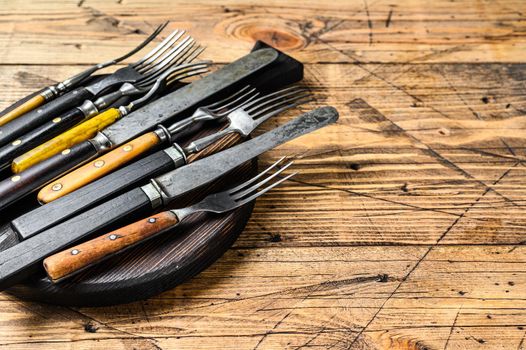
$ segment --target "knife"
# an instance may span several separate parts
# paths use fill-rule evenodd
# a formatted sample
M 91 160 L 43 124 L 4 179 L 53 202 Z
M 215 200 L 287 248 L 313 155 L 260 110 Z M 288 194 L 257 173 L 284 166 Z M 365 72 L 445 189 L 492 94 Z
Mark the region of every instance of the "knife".
M 146 132 L 152 130 L 159 125 L 174 119 L 175 116 L 180 116 L 217 95 L 247 84 L 264 89 L 269 85 L 277 86 L 290 84 L 299 80 L 303 77 L 303 64 L 272 48 L 256 44 L 256 50 L 232 63 L 201 79 L 193 82 L 129 114 L 125 119 L 121 119 L 101 131 L 92 139 L 82 142 L 15 175 L 0 182 L 0 210 L 28 194 L 36 190 L 58 176 L 85 162 Z
M 156 208 L 169 205 L 182 196 L 213 181 L 247 161 L 281 144 L 334 122 L 338 119 L 338 112 L 332 107 L 322 107 L 310 112 L 305 113 L 288 123 L 243 143 L 152 179 L 150 183 L 127 192 L 22 242 L 0 253 L 0 290 L 4 290 L 25 279 L 38 270 L 44 258 L 65 248 L 81 239 L 123 219 L 131 220 L 150 213 Z

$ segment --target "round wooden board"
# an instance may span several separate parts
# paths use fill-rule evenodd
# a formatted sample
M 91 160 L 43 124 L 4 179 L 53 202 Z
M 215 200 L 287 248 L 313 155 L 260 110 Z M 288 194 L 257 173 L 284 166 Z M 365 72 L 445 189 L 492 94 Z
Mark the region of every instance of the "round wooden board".
M 189 217 L 172 230 L 139 245 L 96 266 L 90 268 L 70 279 L 54 285 L 46 276 L 43 270 L 33 278 L 8 290 L 10 294 L 22 299 L 71 306 L 105 306 L 131 302 L 145 299 L 162 292 L 171 289 L 197 274 L 209 266 L 223 254 L 235 241 L 244 228 L 252 212 L 254 203 L 250 203 L 226 214 L 217 214 L 201 213 Z M 215 189 L 237 184 L 257 173 L 257 161 L 254 160 L 224 178 L 222 183 L 216 184 Z M 235 182 L 227 181 L 236 178 Z

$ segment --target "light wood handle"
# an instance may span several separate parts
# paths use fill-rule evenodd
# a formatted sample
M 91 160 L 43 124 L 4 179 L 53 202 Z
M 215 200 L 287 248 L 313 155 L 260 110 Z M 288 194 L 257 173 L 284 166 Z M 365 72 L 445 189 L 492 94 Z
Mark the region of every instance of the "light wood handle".
M 45 99 L 42 95 L 38 94 L 0 117 L 0 126 L 1 126 L 9 122 L 30 111 L 40 106 L 45 103 Z
M 48 276 L 53 282 L 57 282 L 73 275 L 88 267 L 98 263 L 137 244 L 162 232 L 178 223 L 178 218 L 171 212 L 165 211 L 136 222 L 124 227 L 50 256 L 45 259 L 43 263 Z
M 18 173 L 52 156 L 68 149 L 74 145 L 91 138 L 95 136 L 97 132 L 103 129 L 114 122 L 121 117 L 119 109 L 111 108 L 99 114 L 92 118 L 81 123 L 67 131 L 14 159 L 11 167 L 13 172 Z
M 161 142 L 156 133 L 150 132 L 135 139 L 103 155 L 43 187 L 38 194 L 38 198 L 41 203 L 47 203 L 57 199 L 95 180 L 100 178 L 156 146 Z

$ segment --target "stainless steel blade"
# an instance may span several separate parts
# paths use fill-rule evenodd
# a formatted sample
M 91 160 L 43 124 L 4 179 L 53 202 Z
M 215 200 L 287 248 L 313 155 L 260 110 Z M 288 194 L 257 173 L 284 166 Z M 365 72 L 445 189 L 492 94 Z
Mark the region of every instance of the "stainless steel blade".
M 134 137 L 152 129 L 165 122 L 177 114 L 185 111 L 215 94 L 229 87 L 273 62 L 279 55 L 278 51 L 271 49 L 262 49 L 253 52 L 229 64 L 215 72 L 191 83 L 133 112 L 102 131 L 105 136 L 111 141 L 112 145 L 119 145 L 128 141 Z
M 303 114 L 295 119 L 281 126 L 236 146 L 174 170 L 151 181 L 161 190 L 164 205 L 180 196 L 212 181 L 238 166 L 262 153 L 288 141 L 332 123 L 338 119 L 338 113 L 334 107 L 323 107 Z

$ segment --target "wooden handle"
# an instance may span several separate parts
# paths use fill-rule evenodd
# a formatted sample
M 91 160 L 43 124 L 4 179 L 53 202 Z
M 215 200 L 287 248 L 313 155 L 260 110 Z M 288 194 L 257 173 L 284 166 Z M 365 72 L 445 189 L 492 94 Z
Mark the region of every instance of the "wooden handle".
M 84 122 L 61 134 L 14 159 L 12 165 L 12 172 L 18 173 L 40 162 L 81 142 L 89 139 L 95 136 L 97 132 L 118 120 L 121 116 L 119 109 L 111 108 Z
M 34 96 L 28 100 L 0 117 L 0 126 L 1 126 L 9 122 L 30 111 L 42 105 L 46 100 L 42 95 L 38 94 L 38 95 Z
M 88 267 L 98 263 L 143 241 L 154 236 L 175 225 L 178 223 L 178 218 L 171 212 L 165 211 L 116 230 L 50 256 L 45 259 L 43 263 L 48 276 L 53 282 L 57 282 L 73 275 Z
M 103 155 L 56 180 L 41 189 L 37 197 L 41 203 L 47 203 L 57 199 L 97 179 L 102 177 L 156 146 L 161 142 L 156 133 L 150 132 L 135 139 Z

